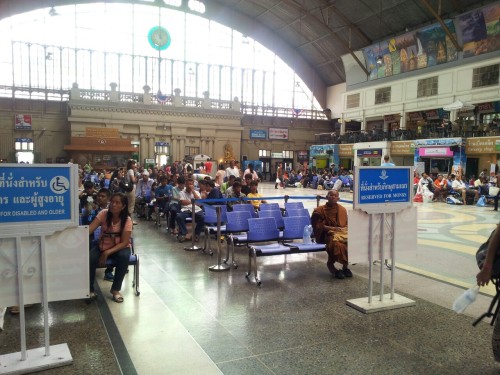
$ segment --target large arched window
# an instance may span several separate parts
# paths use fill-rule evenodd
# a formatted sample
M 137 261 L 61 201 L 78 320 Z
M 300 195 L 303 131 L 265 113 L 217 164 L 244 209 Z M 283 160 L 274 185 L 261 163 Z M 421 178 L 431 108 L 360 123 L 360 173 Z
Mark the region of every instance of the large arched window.
M 280 108 L 280 115 L 294 116 L 295 110 L 321 111 L 321 107 L 303 82 L 286 63 L 275 54 L 254 40 L 228 27 L 199 16 L 174 9 L 137 4 L 97 3 L 46 8 L 18 15 L 2 20 L 0 26 L 0 96 L 33 97 L 33 92 L 45 92 L 46 99 L 67 99 L 67 92 L 75 81 L 82 90 L 107 91 L 111 82 L 116 82 L 118 91 L 132 93 L 143 93 L 143 86 L 148 85 L 153 93 L 160 92 L 164 95 L 173 95 L 175 89 L 180 89 L 183 96 L 201 98 L 206 90 L 212 99 L 231 101 L 235 96 L 241 100 L 244 109 L 256 114 L 269 114 L 269 108 Z M 153 43 L 150 30 L 158 26 L 168 31 L 171 43 L 163 49 Z M 201 4 L 195 0 L 191 5 L 196 8 Z M 180 1 L 169 1 L 169 5 L 178 5 Z

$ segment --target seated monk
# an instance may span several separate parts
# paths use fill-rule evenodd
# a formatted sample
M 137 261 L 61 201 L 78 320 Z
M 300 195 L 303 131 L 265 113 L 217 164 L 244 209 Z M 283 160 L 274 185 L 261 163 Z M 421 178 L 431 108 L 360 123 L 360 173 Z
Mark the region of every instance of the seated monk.
M 311 221 L 317 243 L 322 243 L 326 244 L 326 250 L 328 254 L 327 266 L 330 272 L 338 279 L 343 279 L 346 277 L 352 277 L 352 273 L 348 268 L 348 251 L 347 247 L 348 229 L 348 221 L 347 210 L 342 206 L 337 203 L 339 200 L 339 192 L 336 190 L 330 190 L 327 195 L 328 202 L 324 205 L 317 207 L 312 214 Z M 335 269 L 335 262 L 342 263 L 343 269 Z

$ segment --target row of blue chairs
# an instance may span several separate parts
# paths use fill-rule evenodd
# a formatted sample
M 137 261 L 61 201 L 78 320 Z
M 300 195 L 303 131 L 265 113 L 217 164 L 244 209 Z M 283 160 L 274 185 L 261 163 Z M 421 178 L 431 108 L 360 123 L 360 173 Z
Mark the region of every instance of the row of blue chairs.
M 240 216 L 229 219 L 226 205 L 206 205 L 204 218 L 205 226 L 205 241 L 203 250 L 212 254 L 211 245 L 211 236 L 217 235 L 217 207 L 220 207 L 221 213 L 221 232 L 224 234 L 230 232 L 234 233 L 239 232 L 246 232 L 246 218 L 240 221 Z M 247 212 L 250 218 L 265 217 L 273 217 L 279 229 L 283 229 L 284 225 L 282 212 L 278 203 L 261 203 L 259 212 L 255 211 L 254 207 L 250 204 L 241 204 L 233 205 L 233 212 Z M 285 216 L 299 216 L 304 215 L 309 217 L 309 211 L 303 206 L 302 202 L 285 203 Z M 229 229 L 226 227 L 229 221 Z
M 247 246 L 249 250 L 249 256 L 247 278 L 252 274 L 252 268 L 257 285 L 261 285 L 257 272 L 257 256 L 284 255 L 303 252 L 325 251 L 325 244 L 292 242 L 303 237 L 304 226 L 311 224 L 308 210 L 304 208 L 288 209 L 283 217 L 278 205 L 269 206 L 257 214 L 251 205 L 243 204 L 233 206 L 233 212 L 227 212 L 225 205 L 205 207 L 205 249 L 211 249 L 210 236 L 217 234 L 217 208 L 220 208 L 220 233 L 227 237 L 227 253 L 224 262 L 228 262 L 230 257 L 234 268 L 238 267 L 234 254 L 236 246 Z M 276 242 L 269 245 L 257 246 L 255 245 L 264 242 Z M 300 205 L 291 205 L 288 207 L 300 207 Z

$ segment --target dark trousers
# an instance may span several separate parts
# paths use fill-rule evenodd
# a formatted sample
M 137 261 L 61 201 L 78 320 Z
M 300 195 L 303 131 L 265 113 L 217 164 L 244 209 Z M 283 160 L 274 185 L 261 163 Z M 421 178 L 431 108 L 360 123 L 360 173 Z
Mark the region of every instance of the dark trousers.
M 113 291 L 121 291 L 121 286 L 127 270 L 131 252 L 131 248 L 127 247 L 113 254 L 107 258 L 115 260 L 116 266 L 115 273 L 113 283 L 111 289 Z M 96 270 L 97 269 L 101 252 L 97 244 L 90 249 L 89 258 L 89 265 L 90 287 L 90 292 L 94 292 L 94 286 Z
M 180 208 L 179 204 L 171 204 L 169 208 L 169 228 L 171 229 L 175 229 L 175 222 L 178 212 L 180 212 Z
M 186 235 L 187 233 L 186 222 L 185 223 L 186 218 L 191 217 L 192 217 L 192 213 L 190 212 L 179 212 L 176 217 L 176 222 L 179 228 L 179 234 L 182 235 Z M 195 235 L 200 235 L 203 230 L 204 224 L 204 213 L 200 211 L 200 212 L 196 213 L 195 216 L 196 227 L 195 230 Z

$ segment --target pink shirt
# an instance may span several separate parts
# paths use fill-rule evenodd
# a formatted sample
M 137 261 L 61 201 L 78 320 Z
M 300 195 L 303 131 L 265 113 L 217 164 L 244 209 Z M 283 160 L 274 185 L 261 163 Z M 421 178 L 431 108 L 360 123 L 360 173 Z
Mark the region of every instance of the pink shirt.
M 106 221 L 106 216 L 109 209 L 104 209 L 98 213 L 95 219 L 100 223 L 101 229 L 101 234 L 99 240 L 101 239 L 104 233 L 121 233 L 120 227 L 121 221 L 114 225 L 112 223 L 111 227 L 108 227 Z M 108 237 L 104 237 L 102 242 L 100 242 L 102 245 L 101 251 L 103 251 L 102 248 L 108 249 L 120 241 L 120 236 L 114 238 Z M 129 215 L 124 227 L 124 232 L 132 232 L 133 227 L 133 223 L 131 218 Z

